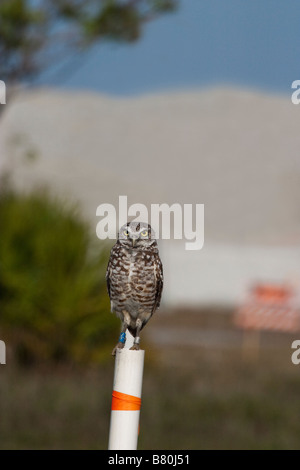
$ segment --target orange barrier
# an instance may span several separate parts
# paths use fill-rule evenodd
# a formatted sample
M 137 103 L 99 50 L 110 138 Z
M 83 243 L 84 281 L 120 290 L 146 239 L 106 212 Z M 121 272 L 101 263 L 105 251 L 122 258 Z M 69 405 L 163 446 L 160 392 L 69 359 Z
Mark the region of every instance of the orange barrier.
M 241 307 L 237 312 L 235 318 L 235 323 L 238 327 L 246 329 L 276 330 L 281 331 L 292 332 L 300 330 L 300 325 L 299 312 L 295 309 L 274 308 L 260 307 L 251 304 Z
M 234 323 L 240 328 L 252 330 L 273 330 L 291 332 L 300 331 L 300 310 L 297 304 L 295 294 L 291 288 L 281 285 L 263 284 L 259 284 L 252 287 L 245 301 L 240 305 L 235 314 L 234 319 Z

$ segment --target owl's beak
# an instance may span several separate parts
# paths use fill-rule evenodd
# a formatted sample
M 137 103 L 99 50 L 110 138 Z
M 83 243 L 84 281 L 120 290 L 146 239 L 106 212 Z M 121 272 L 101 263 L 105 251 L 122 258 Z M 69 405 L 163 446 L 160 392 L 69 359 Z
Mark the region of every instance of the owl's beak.
M 136 243 L 137 239 L 138 238 L 132 238 L 132 247 L 134 247 Z

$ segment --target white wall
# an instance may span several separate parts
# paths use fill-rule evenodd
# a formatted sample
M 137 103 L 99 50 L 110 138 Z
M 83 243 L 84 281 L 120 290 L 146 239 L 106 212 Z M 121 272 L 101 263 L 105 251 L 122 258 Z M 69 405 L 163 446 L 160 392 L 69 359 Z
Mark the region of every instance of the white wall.
M 166 305 L 188 304 L 193 305 L 201 303 L 227 304 L 232 305 L 241 299 L 249 285 L 260 281 L 287 282 L 300 287 L 300 247 L 271 247 L 218 245 L 206 243 L 200 252 L 184 251 L 184 244 L 164 241 L 160 243 L 161 249 L 161 255 L 164 263 L 165 281 L 163 300 Z

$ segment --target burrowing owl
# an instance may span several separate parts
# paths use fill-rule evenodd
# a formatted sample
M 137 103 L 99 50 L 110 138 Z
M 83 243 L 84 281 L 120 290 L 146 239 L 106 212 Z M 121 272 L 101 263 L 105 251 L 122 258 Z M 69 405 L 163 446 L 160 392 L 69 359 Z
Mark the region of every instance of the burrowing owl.
M 134 337 L 134 343 L 131 349 L 138 350 L 140 341 L 140 330 L 144 327 L 160 304 L 163 285 L 163 270 L 154 233 L 149 224 L 136 222 L 129 222 L 120 229 L 117 242 L 112 248 L 106 274 L 107 287 L 111 302 L 111 311 L 116 313 L 122 322 L 122 327 L 120 337 L 116 346 L 111 354 L 115 355 L 117 348 L 124 348 L 127 328 Z

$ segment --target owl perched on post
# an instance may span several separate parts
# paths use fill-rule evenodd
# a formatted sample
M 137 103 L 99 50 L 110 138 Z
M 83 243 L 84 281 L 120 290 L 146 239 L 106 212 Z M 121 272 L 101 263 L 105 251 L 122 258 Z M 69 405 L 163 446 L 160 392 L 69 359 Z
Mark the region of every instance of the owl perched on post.
M 128 222 L 119 231 L 117 242 L 112 248 L 107 268 L 106 275 L 107 287 L 111 302 L 111 311 L 116 313 L 122 322 L 122 327 L 119 341 L 113 350 L 111 355 L 115 355 L 117 348 L 121 349 L 125 346 L 126 332 L 127 328 L 134 338 L 134 343 L 131 349 L 138 350 L 140 341 L 140 332 L 149 320 L 160 304 L 161 297 L 163 286 L 163 269 L 159 254 L 156 240 L 152 229 L 149 224 L 137 222 Z

